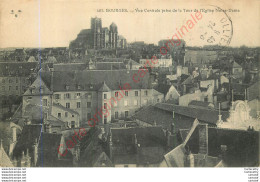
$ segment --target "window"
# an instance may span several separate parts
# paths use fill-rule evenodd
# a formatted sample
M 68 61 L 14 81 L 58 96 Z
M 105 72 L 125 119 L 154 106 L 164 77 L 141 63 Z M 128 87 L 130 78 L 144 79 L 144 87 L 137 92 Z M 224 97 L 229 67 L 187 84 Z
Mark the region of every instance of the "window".
M 138 91 L 135 91 L 135 96 L 138 96 Z
M 9 81 L 10 84 L 12 82 L 10 78 Z
M 138 100 L 134 100 L 134 105 L 137 106 L 138 104 Z
M 65 86 L 66 90 L 69 90 L 69 85 L 67 85 Z
M 75 121 L 71 121 L 71 128 L 75 128 Z
M 128 105 L 128 101 L 126 100 L 124 100 L 124 106 L 127 106 Z
M 2 86 L 2 90 L 5 91 L 5 86 Z
M 86 93 L 85 96 L 85 98 L 91 99 L 92 98 L 92 94 L 90 93 Z
M 3 78 L 2 83 L 5 83 L 5 79 L 4 80 Z
M 128 111 L 125 111 L 125 118 L 127 118 L 129 113 Z
M 128 96 L 128 91 L 125 91 L 125 96 Z
M 91 108 L 91 102 L 87 102 L 87 108 Z
M 145 94 L 145 96 L 148 96 L 148 91 L 146 89 Z
M 66 108 L 70 108 L 70 103 L 66 103 Z
M 88 120 L 91 119 L 91 113 L 87 113 L 87 118 Z
M 115 119 L 118 119 L 118 112 L 116 110 L 115 115 Z
M 144 101 L 144 104 L 147 104 L 148 102 L 148 100 L 146 98 Z
M 208 102 L 208 97 L 204 97 L 204 102 Z
M 81 95 L 81 93 L 76 93 L 77 98 L 79 98 Z
M 9 86 L 9 92 L 11 90 L 11 86 Z
M 43 106 L 47 106 L 47 99 L 43 99 Z
M 18 83 L 18 78 L 16 78 L 16 83 Z
M 74 117 L 74 115 L 71 116 Z
M 60 94 L 55 94 L 54 97 L 56 99 L 60 99 Z
M 105 115 L 104 120 L 104 124 L 107 124 L 107 119 Z
M 118 97 L 118 92 L 115 92 L 115 97 Z
M 107 103 L 104 103 L 104 109 L 107 109 Z
M 80 108 L 81 107 L 81 103 L 79 102 L 77 102 L 77 108 Z
M 61 118 L 61 113 L 58 113 L 58 118 Z
M 104 99 L 107 99 L 107 94 L 104 94 Z
M 65 98 L 69 99 L 70 97 L 70 93 L 66 93 L 65 96 Z
M 160 102 L 160 99 L 157 99 L 157 102 Z
M 65 112 L 65 117 L 68 117 L 68 112 Z

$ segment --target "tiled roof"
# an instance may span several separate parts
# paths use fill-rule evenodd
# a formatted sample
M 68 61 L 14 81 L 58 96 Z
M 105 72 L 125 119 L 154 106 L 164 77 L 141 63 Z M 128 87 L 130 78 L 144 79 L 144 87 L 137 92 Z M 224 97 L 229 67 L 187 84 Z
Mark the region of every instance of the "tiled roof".
M 126 69 L 126 67 L 124 63 L 122 62 L 96 62 L 96 69 L 99 70 L 113 70 L 117 69 L 115 70 L 122 69 Z
M 154 88 L 154 89 L 158 91 L 159 92 L 164 94 L 164 97 L 168 92 L 169 90 L 172 85 L 160 84 L 158 85 Z
M 133 118 L 150 124 L 153 125 L 156 123 L 156 125 L 164 127 L 162 128 L 164 129 L 170 129 L 171 127 L 171 123 L 173 123 L 172 110 L 170 112 L 167 110 L 163 110 L 158 108 L 154 106 L 148 106 L 139 111 L 133 115 Z
M 39 156 L 38 157 L 38 164 L 39 166 L 43 166 L 54 167 L 57 159 L 58 159 L 58 152 L 57 148 L 60 144 L 62 135 L 61 134 L 49 133 L 42 133 L 42 135 L 39 142 L 38 149 Z
M 226 167 L 248 167 L 259 166 L 259 131 L 247 131 L 241 130 L 227 129 L 212 127 L 208 127 L 208 155 L 214 158 L 208 158 L 208 163 L 205 165 L 208 167 L 216 165 L 216 158 L 213 157 L 218 157 L 221 153 L 221 145 L 226 145 L 227 149 L 225 158 L 223 159 Z M 189 141 L 187 144 L 192 153 L 198 153 L 198 144 L 193 143 L 199 141 L 198 128 L 196 128 L 193 135 L 190 138 L 191 144 Z M 182 136 L 182 140 L 183 142 L 188 133 L 190 129 L 184 129 L 179 131 Z
M 242 68 L 238 63 L 234 61 L 232 65 L 233 68 Z
M 160 126 L 155 126 L 151 127 L 146 127 L 126 128 L 111 128 L 113 146 L 126 145 L 127 143 L 130 144 L 134 144 L 134 136 L 136 133 L 138 143 L 139 145 L 140 143 L 141 147 L 150 146 L 164 145 L 166 138 L 162 129 Z
M 151 153 L 149 157 L 137 152 L 136 148 L 135 139 L 135 135 L 137 140 L 137 144 L 141 151 L 147 147 L 149 148 L 152 147 L 160 149 L 164 149 L 166 145 L 166 137 L 161 127 L 155 126 L 157 127 L 147 127 L 125 128 L 112 128 L 111 130 L 113 150 L 113 159 L 115 164 L 145 164 L 149 163 L 150 164 L 154 164 L 159 163 L 162 159 L 163 155 L 153 154 Z
M 206 122 L 207 123 L 216 124 L 218 119 L 218 110 L 206 109 L 190 107 L 176 105 L 163 103 L 159 103 L 155 105 L 155 107 L 168 111 L 174 111 L 174 113 L 189 117 L 196 119 L 194 118 L 196 118 L 200 121 Z M 229 116 L 229 113 L 226 111 L 221 111 L 222 119 L 223 120 L 225 121 Z
M 74 63 L 66 64 L 63 63 L 59 64 L 53 64 L 54 71 L 71 71 L 82 70 L 86 69 L 87 65 L 86 63 Z
M 21 156 L 22 152 L 26 151 L 27 149 L 31 150 L 37 139 L 38 142 L 41 134 L 42 125 L 25 125 L 22 131 L 20 138 L 19 138 L 17 143 L 15 147 L 13 152 L 14 156 Z
M 214 109 L 214 105 L 212 103 L 208 102 L 199 101 L 193 100 L 187 105 L 191 107 L 192 107 L 196 106 L 195 107 L 197 106 L 206 108 L 206 109 L 212 106 L 213 105 L 213 108 L 211 109 Z
M 0 65 L 0 76 L 28 76 L 33 72 L 31 71 L 35 71 L 38 64 L 38 62 L 21 62 L 23 63 L 13 62 L 9 63 L 5 62 L 1 62 Z
M 185 146 L 182 144 L 178 146 L 164 156 L 165 162 L 166 160 L 167 167 L 185 167 L 185 162 L 186 158 L 185 151 L 186 153 Z
M 107 92 L 111 91 L 109 87 L 107 86 L 105 82 L 104 82 L 98 91 L 101 92 Z
M 80 85 L 81 89 L 80 90 L 93 91 L 97 91 L 101 86 L 104 81 L 105 81 L 107 86 L 112 90 L 119 90 L 119 86 L 120 84 L 122 88 L 125 83 L 129 83 L 131 87 L 131 89 L 140 89 L 151 88 L 149 76 L 149 73 L 145 73 L 147 74 L 142 78 L 141 77 L 138 83 L 134 82 L 133 78 L 132 78 L 134 74 L 138 74 L 137 70 L 124 71 L 126 70 L 87 70 L 89 71 L 61 72 L 54 72 L 53 75 L 53 90 L 54 92 L 61 91 L 76 91 L 80 89 L 76 86 Z M 66 90 L 66 85 L 70 87 Z

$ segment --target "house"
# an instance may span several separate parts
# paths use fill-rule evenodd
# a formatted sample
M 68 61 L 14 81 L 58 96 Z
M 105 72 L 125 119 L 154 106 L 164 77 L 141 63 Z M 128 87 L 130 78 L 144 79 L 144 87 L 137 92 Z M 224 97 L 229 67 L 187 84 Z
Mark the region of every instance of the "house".
M 164 156 L 164 160 L 161 162 L 160 167 L 213 167 L 217 165 L 221 160 L 220 158 L 208 155 L 208 127 L 205 123 L 204 125 L 200 124 L 199 124 L 198 120 L 195 120 L 183 143 L 182 143 Z M 192 136 L 194 135 L 195 129 L 199 129 L 198 136 L 198 140 L 196 141 L 192 141 L 192 145 L 196 145 L 198 149 L 199 150 L 195 152 L 189 148 L 189 143 L 191 139 Z
M 22 112 L 23 116 L 30 117 L 31 120 L 32 118 L 32 114 L 30 107 L 31 108 L 36 109 L 36 113 L 33 113 L 34 114 L 38 114 L 38 118 L 34 118 L 37 119 L 49 118 L 47 117 L 51 114 L 52 106 L 52 92 L 48 85 L 46 84 L 44 80 L 42 80 L 40 75 L 38 75 L 36 79 L 32 84 L 26 91 L 23 95 L 23 105 Z M 26 111 L 30 112 L 27 115 Z M 38 111 L 37 109 L 38 107 Z
M 138 70 L 87 70 L 83 71 L 68 71 L 42 72 L 31 86 L 25 93 L 23 97 L 23 113 L 25 116 L 27 109 L 38 106 L 42 107 L 42 115 L 40 119 L 47 118 L 51 115 L 57 118 L 68 122 L 69 127 L 82 125 L 86 125 L 91 118 L 98 117 L 101 119 L 100 124 L 108 123 L 114 120 L 127 118 L 134 114 L 136 110 L 143 106 L 163 101 L 163 94 L 152 88 L 151 81 L 149 73 L 146 73 L 138 82 L 134 81 L 133 77 L 137 79 L 139 74 Z M 107 118 L 98 113 L 98 110 L 103 109 L 104 106 L 111 108 Z
M 218 126 L 219 122 L 219 118 L 225 123 L 230 114 L 226 111 L 220 111 L 213 109 L 196 107 L 192 107 L 182 106 L 166 103 L 158 103 L 157 105 L 151 106 L 146 107 L 136 113 L 132 118 L 141 126 L 161 126 L 165 132 L 167 131 L 171 132 L 172 135 L 176 134 L 179 129 L 186 129 L 190 128 L 195 118 L 197 118 L 201 124 L 207 124 L 210 126 L 214 127 Z
M 30 85 L 31 83 L 31 78 L 30 80 L 31 75 L 35 74 L 37 70 L 38 63 L 36 62 L 23 62 L 19 63 L 15 62 L 1 62 L 0 65 L 0 81 L 1 85 L 0 92 L 0 96 L 9 96 L 9 95 L 13 97 L 16 96 L 22 96 L 22 95 Z
M 231 66 L 231 70 L 232 74 L 238 78 L 241 78 L 242 76 L 243 71 L 242 66 L 241 66 L 235 61 L 234 60 Z
M 164 101 L 166 101 L 170 100 L 176 103 L 178 103 L 178 98 L 179 100 L 180 95 L 177 90 L 173 85 L 160 84 L 156 86 L 155 89 L 156 90 L 159 92 L 164 94 Z
M 160 166 L 163 167 L 255 167 L 259 166 L 259 132 L 253 131 L 244 131 L 240 130 L 224 129 L 213 127 L 209 127 L 208 125 L 199 123 L 195 120 L 191 129 L 179 130 L 178 134 L 181 144 L 165 155 L 163 160 Z
M 165 55 L 167 56 L 162 56 L 158 57 L 160 56 L 156 57 L 156 59 L 155 60 L 151 59 L 140 59 L 140 61 L 139 61 L 141 65 L 148 65 L 152 65 L 153 67 L 168 68 L 172 66 L 172 57 L 169 55 Z M 157 62 L 156 64 L 152 63 L 154 62 Z M 149 63 L 147 64 L 147 60 Z M 157 61 L 158 59 L 158 62 Z
M 94 127 L 89 130 L 85 138 L 82 139 L 81 144 L 80 160 L 79 165 L 82 167 L 114 167 L 114 165 L 110 159 L 109 156 L 108 144 L 107 135 L 102 128 L 98 127 Z
M 183 95 L 179 97 L 179 105 L 182 106 L 188 106 L 188 104 L 192 101 L 196 100 L 197 101 L 202 101 L 214 103 L 214 99 L 213 95 L 214 91 L 214 85 L 209 85 L 208 88 L 205 89 L 205 91 L 202 91 L 197 88 L 198 89 L 195 89 L 194 93 L 191 93 Z
M 24 126 L 21 135 L 18 139 L 13 151 L 13 155 L 12 156 L 14 160 L 14 166 L 21 167 L 35 167 L 37 166 L 38 158 L 38 146 L 40 139 L 42 127 L 42 125 L 38 124 L 30 124 Z
M 63 166 L 59 164 L 59 156 L 57 148 L 60 144 L 62 135 L 61 134 L 49 133 L 44 132 L 42 133 L 41 134 L 41 138 L 40 136 L 39 141 L 37 144 L 38 148 L 37 157 L 37 162 L 36 166 L 45 167 L 59 167 Z

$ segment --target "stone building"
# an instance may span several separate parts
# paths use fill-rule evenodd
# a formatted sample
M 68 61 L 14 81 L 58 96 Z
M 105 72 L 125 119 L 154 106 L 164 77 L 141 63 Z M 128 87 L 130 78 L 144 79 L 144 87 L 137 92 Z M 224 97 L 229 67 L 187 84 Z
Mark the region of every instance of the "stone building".
M 65 71 L 61 72 L 43 72 L 26 92 L 23 97 L 23 116 L 26 115 L 27 108 L 37 105 L 41 107 L 42 115 L 44 119 L 49 117 L 50 115 L 63 121 L 66 122 L 69 128 L 82 126 L 87 124 L 90 119 L 97 118 L 100 124 L 105 124 L 116 120 L 128 118 L 135 113 L 135 111 L 143 106 L 163 101 L 164 95 L 160 93 L 152 88 L 150 76 L 148 72 L 137 84 L 133 79 L 133 75 L 139 74 L 137 70 L 86 70 L 88 71 L 74 72 Z M 124 88 L 126 84 L 128 87 Z
M 69 47 L 73 50 L 76 49 L 108 49 L 125 48 L 126 46 L 126 39 L 118 34 L 118 30 L 117 26 L 114 22 L 109 27 L 102 27 L 102 19 L 100 18 L 94 17 L 96 18 L 91 18 L 91 28 L 89 29 L 85 29 L 81 30 L 76 39 L 71 42 Z

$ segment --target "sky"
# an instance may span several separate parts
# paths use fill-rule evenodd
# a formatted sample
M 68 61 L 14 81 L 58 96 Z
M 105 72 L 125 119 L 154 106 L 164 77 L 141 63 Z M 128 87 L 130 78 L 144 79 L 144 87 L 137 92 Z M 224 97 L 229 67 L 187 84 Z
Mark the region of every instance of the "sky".
M 97 0 L 0 0 L 0 48 L 11 47 L 46 47 L 69 46 L 70 41 L 74 40 L 81 29 L 86 29 L 90 28 L 90 18 L 96 16 L 102 18 L 103 27 L 108 27 L 113 21 L 118 27 L 119 34 L 124 36 L 128 42 L 139 41 L 144 41 L 147 43 L 153 43 L 157 44 L 159 40 L 171 38 L 191 17 L 191 14 L 195 15 L 195 12 L 184 12 L 184 9 L 189 9 L 194 11 L 194 9 L 214 9 L 213 5 L 225 9 L 231 8 L 239 10 L 241 12 L 226 12 L 233 24 L 226 27 L 233 30 L 230 46 L 239 46 L 243 45 L 250 46 L 260 46 L 260 25 L 259 21 L 260 13 L 260 0 L 228 0 L 222 1 L 202 0 L 194 1 L 166 0 L 161 1 L 153 0 L 136 0 L 132 1 L 120 0 L 107 0 L 103 1 Z M 197 22 L 194 26 L 183 38 L 189 46 L 200 46 L 209 44 L 204 40 L 203 42 L 201 38 L 202 33 L 209 33 L 208 22 L 215 23 L 220 26 L 219 20 L 227 15 L 222 12 L 206 13 L 202 12 L 202 19 Z M 127 9 L 128 13 L 102 12 L 98 12 L 97 9 L 114 9 L 116 8 Z M 155 10 L 159 8 L 160 12 L 135 12 L 136 8 L 144 10 L 144 9 Z M 183 12 L 174 12 L 162 13 L 162 9 L 169 9 L 167 10 L 179 9 Z M 16 13 L 21 10 L 17 17 L 10 13 L 12 9 Z M 215 36 L 217 44 L 222 37 Z M 231 37 L 231 34 L 226 35 Z

